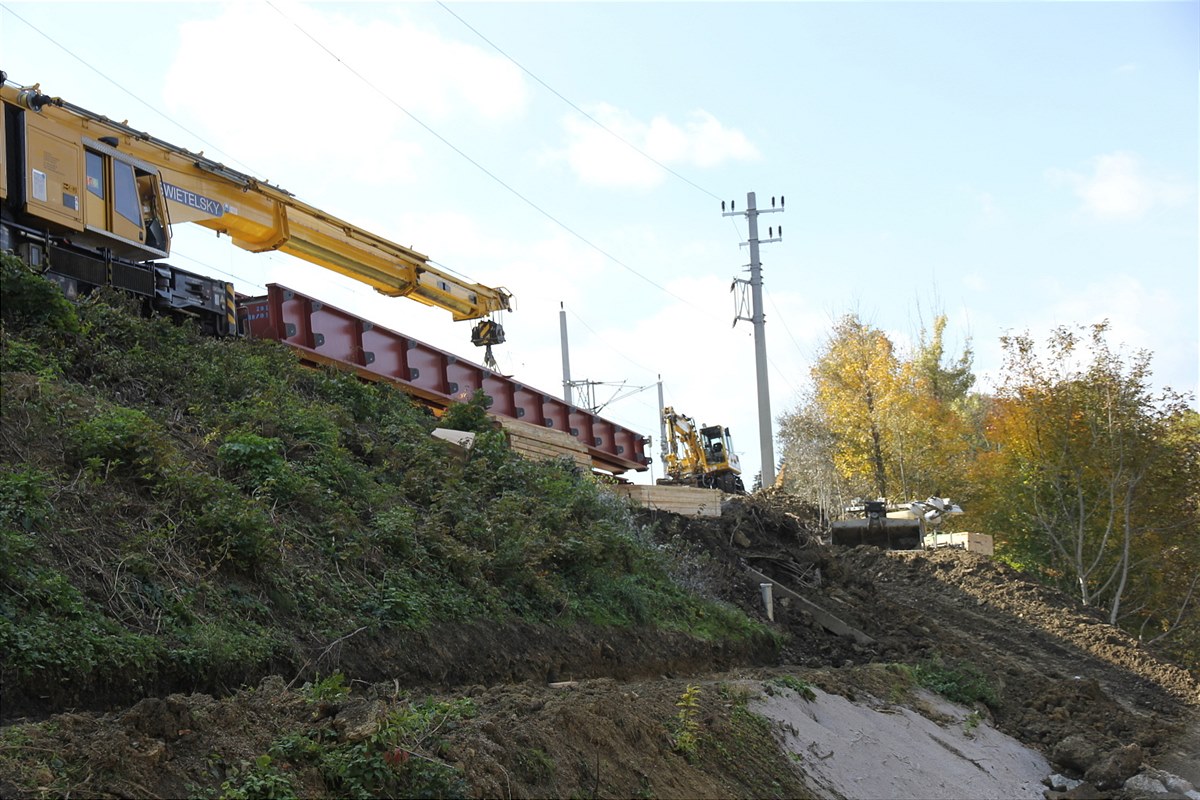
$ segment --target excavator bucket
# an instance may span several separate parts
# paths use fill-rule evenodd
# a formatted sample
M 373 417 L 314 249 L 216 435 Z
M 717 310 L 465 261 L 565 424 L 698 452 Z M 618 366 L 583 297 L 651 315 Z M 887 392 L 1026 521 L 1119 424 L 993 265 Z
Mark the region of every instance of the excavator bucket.
M 923 535 L 920 522 L 916 519 L 888 517 L 884 502 L 866 502 L 863 508 L 864 518 L 836 521 L 832 522 L 831 540 L 833 544 L 850 547 L 864 544 L 890 550 L 914 550 L 921 549 L 923 545 Z

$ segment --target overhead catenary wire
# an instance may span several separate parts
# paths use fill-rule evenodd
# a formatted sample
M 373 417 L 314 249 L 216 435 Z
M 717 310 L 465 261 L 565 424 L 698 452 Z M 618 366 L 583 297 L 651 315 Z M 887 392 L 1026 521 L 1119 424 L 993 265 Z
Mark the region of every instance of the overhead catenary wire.
M 602 336 L 590 326 L 587 322 L 571 309 L 567 309 L 568 313 L 573 317 L 590 332 L 606 347 L 631 364 L 651 374 L 657 374 L 657 371 L 650 368 L 630 358 L 607 342 L 606 338 Z
M 243 276 L 239 275 L 211 266 L 208 262 L 204 262 L 183 253 L 178 250 L 173 248 L 171 254 L 172 260 L 178 259 L 182 259 L 199 265 L 207 271 L 215 272 L 238 281 L 242 284 L 260 289 L 266 292 L 266 286 L 257 282 L 248 279 Z
M 543 208 L 461 149 L 390 96 L 302 26 L 290 18 L 270 0 L 263 0 L 267 5 L 362 83 L 455 153 L 531 208 L 590 248 L 642 280 L 682 303 L 694 308 L 690 302 L 671 291 L 610 253 Z
M 166 120 L 214 151 L 221 154 L 229 161 L 241 167 L 249 174 L 254 173 L 253 169 L 205 139 L 201 136 L 175 120 L 131 91 L 127 89 L 115 80 L 94 67 L 89 63 L 40 29 L 35 25 L 11 9 L 9 5 L 0 2 L 0 7 L 69 56 L 100 77 L 153 112 L 158 116 Z
M 437 5 L 460 22 L 501 55 L 512 63 L 534 80 L 569 106 L 608 134 L 660 168 L 698 190 L 717 200 L 724 199 L 696 183 L 650 155 L 636 145 L 621 136 L 555 89 L 493 42 L 444 3 L 438 0 Z
M 550 85 L 544 80 L 510 55 L 443 2 L 438 0 L 437 4 L 491 47 L 564 103 L 608 134 L 622 143 L 641 156 L 673 176 L 702 193 L 716 200 L 724 200 L 720 196 L 690 179 L 652 156 L 614 131 Z M 739 240 L 743 237 L 735 217 L 730 217 L 730 222 L 733 226 Z

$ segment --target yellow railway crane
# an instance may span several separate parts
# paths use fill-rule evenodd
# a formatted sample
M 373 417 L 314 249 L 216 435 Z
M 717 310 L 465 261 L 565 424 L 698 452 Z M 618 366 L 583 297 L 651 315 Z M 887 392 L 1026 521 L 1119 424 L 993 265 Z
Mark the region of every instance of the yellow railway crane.
M 132 127 L 41 92 L 39 86 L 11 86 L 0 71 L 0 97 L 3 101 L 0 171 L 0 249 L 15 251 L 56 279 L 70 293 L 105 284 L 143 294 L 176 311 L 201 317 L 210 312 L 205 303 L 189 303 L 189 294 L 225 294 L 221 301 L 208 303 L 226 316 L 211 323 L 217 333 L 233 333 L 236 325 L 231 285 L 219 292 L 196 288 L 204 278 L 174 268 L 154 270 L 153 262 L 170 257 L 171 224 L 189 222 L 228 236 L 236 246 L 252 252 L 281 251 L 359 281 L 388 296 L 405 297 L 451 312 L 455 321 L 480 319 L 471 336 L 475 344 L 490 347 L 505 341 L 502 327 L 488 316 L 512 308 L 509 291 L 468 282 L 431 265 L 427 256 L 336 217 L 296 198 L 292 193 Z

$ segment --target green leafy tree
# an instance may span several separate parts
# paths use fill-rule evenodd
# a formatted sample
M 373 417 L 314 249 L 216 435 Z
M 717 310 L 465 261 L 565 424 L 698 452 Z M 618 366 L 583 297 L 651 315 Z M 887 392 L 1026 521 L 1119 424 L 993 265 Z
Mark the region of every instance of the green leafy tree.
M 888 419 L 888 433 L 894 458 L 889 466 L 894 475 L 892 482 L 900 487 L 900 496 L 906 500 L 917 496 L 961 494 L 961 478 L 973 454 L 972 420 L 971 411 L 975 398 L 968 394 L 976 379 L 972 371 L 973 356 L 969 343 L 957 358 L 949 360 L 943 338 L 948 317 L 939 314 L 934 321 L 932 331 L 922 330 L 916 347 L 911 357 L 900 364 L 899 385 Z
M 1062 326 L 1051 333 L 1043 357 L 1029 335 L 1002 337 L 1005 359 L 1002 385 L 987 420 L 988 451 L 979 458 L 973 473 L 980 492 L 979 512 L 1000 540 L 1002 553 L 1020 566 L 1032 566 L 1076 593 L 1083 604 L 1104 608 L 1114 625 L 1131 614 L 1154 618 L 1161 629 L 1168 614 L 1164 594 L 1167 567 L 1189 563 L 1195 575 L 1199 518 L 1196 501 L 1197 427 L 1182 395 L 1168 391 L 1156 396 L 1150 389 L 1150 354 L 1142 350 L 1128 357 L 1109 346 L 1107 322 L 1087 328 Z M 1173 577 L 1173 592 L 1195 590 Z M 1135 609 L 1124 606 L 1133 597 Z

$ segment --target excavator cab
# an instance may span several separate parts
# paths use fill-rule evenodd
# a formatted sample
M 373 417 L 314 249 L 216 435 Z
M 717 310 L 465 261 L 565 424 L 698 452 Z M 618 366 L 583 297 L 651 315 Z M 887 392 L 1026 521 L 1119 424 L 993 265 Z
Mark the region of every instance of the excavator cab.
M 709 426 L 700 428 L 701 442 L 708 472 L 731 469 L 740 471 L 739 461 L 734 451 L 731 436 L 729 429 L 721 426 Z
M 662 410 L 662 418 L 666 431 L 666 449 L 664 455 L 666 476 L 657 480 L 658 485 L 685 485 L 706 488 L 716 488 L 731 494 L 743 494 L 745 489 L 740 477 L 740 461 L 734 450 L 729 429 L 719 425 L 696 427 L 692 418 L 675 412 L 673 408 L 667 407 Z

